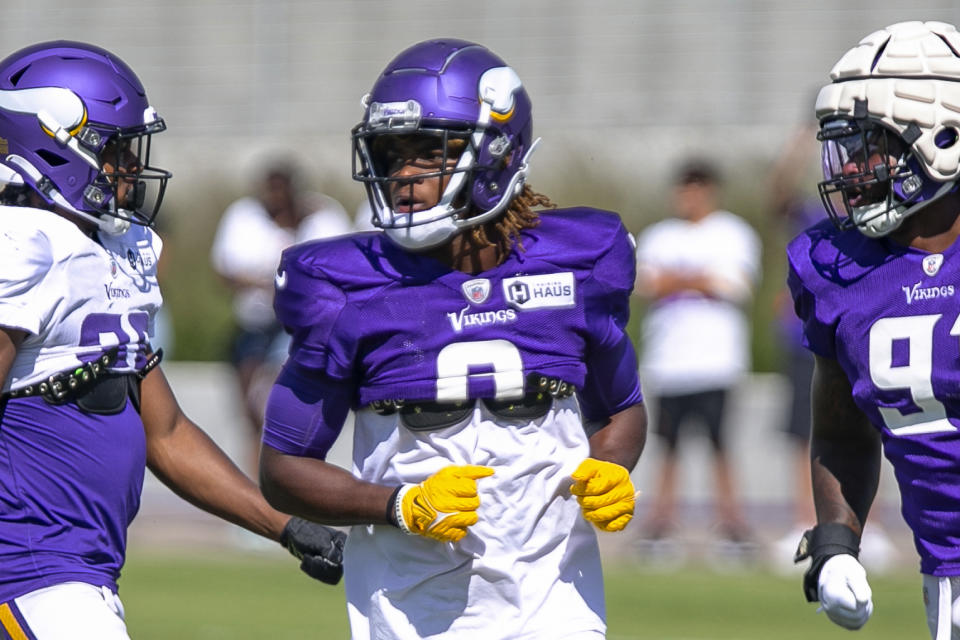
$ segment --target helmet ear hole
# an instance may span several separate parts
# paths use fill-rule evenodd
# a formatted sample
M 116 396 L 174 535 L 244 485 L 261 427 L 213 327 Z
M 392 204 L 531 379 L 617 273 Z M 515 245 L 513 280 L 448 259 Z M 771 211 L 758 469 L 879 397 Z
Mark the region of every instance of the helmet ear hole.
M 934 137 L 934 142 L 937 147 L 941 149 L 947 149 L 953 147 L 957 142 L 960 137 L 956 128 L 952 127 L 945 127 L 937 132 Z
M 56 167 L 64 165 L 68 163 L 67 159 L 48 150 L 44 149 L 38 149 L 36 152 L 50 167 Z

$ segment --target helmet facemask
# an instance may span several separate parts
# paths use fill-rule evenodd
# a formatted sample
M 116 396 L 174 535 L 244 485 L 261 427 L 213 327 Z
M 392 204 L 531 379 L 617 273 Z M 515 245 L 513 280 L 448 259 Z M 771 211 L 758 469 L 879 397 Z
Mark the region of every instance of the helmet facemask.
M 913 151 L 898 135 L 881 124 L 868 118 L 830 118 L 823 121 L 818 137 L 822 144 L 822 164 L 824 179 L 818 186 L 824 206 L 836 226 L 841 229 L 857 228 L 867 236 L 875 238 L 884 236 L 899 228 L 904 220 L 951 190 L 955 183 L 938 183 L 927 178 L 923 172 L 922 164 Z
M 411 132 L 369 133 L 354 132 L 354 179 L 364 183 L 371 201 L 380 205 L 373 207 L 375 225 L 385 229 L 400 229 L 429 224 L 448 217 L 458 220 L 469 218 L 470 201 L 468 197 L 478 166 L 475 159 L 477 154 L 471 147 L 470 131 L 461 130 L 418 128 Z M 436 193 L 426 192 L 423 187 L 425 181 L 436 181 Z M 407 162 L 419 170 L 412 173 L 402 171 Z M 425 199 L 430 205 L 417 205 Z
M 386 230 L 397 243 L 410 250 L 425 250 L 438 246 L 460 231 L 499 217 L 522 185 L 527 173 L 527 160 L 536 145 L 531 145 L 498 203 L 485 212 L 476 208 L 472 197 L 478 177 L 501 173 L 511 160 L 510 149 L 503 136 L 495 135 L 495 130 L 479 126 L 472 128 L 447 128 L 419 126 L 419 104 L 412 100 L 401 106 L 413 114 L 399 119 L 388 119 L 386 126 L 371 126 L 370 122 L 359 124 L 352 132 L 354 148 L 353 178 L 365 184 L 372 207 L 375 225 Z M 396 153 L 398 144 L 414 145 L 435 158 L 436 170 L 420 173 L 412 177 L 392 175 L 390 155 Z M 409 205 L 415 201 L 413 194 L 416 182 L 436 178 L 438 191 L 433 206 L 422 209 Z M 397 106 L 372 104 L 370 114 L 382 113 Z M 488 153 L 483 154 L 480 145 L 489 140 Z M 480 157 L 486 157 L 487 163 L 481 163 Z
M 122 222 L 151 226 L 156 219 L 165 193 L 167 182 L 171 176 L 170 172 L 150 165 L 150 157 L 153 134 L 162 132 L 166 128 L 162 118 L 140 129 L 130 130 L 115 129 L 103 145 L 98 155 L 100 168 L 95 178 L 83 191 L 84 203 L 96 211 L 107 226 L 119 224 L 104 219 L 104 217 L 117 219 Z

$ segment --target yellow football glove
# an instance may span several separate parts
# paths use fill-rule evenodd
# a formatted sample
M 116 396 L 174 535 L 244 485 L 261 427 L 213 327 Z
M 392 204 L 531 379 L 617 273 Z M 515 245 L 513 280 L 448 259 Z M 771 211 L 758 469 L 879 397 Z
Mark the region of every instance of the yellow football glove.
M 463 466 L 447 466 L 417 485 L 403 485 L 396 496 L 395 513 L 398 525 L 405 533 L 416 534 L 446 542 L 457 542 L 466 536 L 467 528 L 479 521 L 476 511 L 480 504 L 475 480 L 492 475 L 495 471 L 487 466 L 467 465 Z
M 627 469 L 618 464 L 591 458 L 587 458 L 582 462 L 571 476 L 575 482 L 571 487 L 571 493 L 577 497 L 585 519 L 604 531 L 612 532 L 624 529 L 633 516 L 635 501 L 635 489 Z

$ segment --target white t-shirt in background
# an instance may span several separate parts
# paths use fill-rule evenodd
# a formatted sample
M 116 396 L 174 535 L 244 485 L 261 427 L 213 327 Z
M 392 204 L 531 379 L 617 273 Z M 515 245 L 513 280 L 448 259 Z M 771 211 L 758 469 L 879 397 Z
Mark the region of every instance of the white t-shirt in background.
M 261 286 L 250 286 L 239 289 L 235 294 L 233 304 L 235 318 L 240 326 L 252 330 L 269 326 L 274 320 L 273 301 L 273 280 L 282 251 L 293 244 L 352 232 L 352 221 L 340 203 L 324 194 L 310 194 L 310 201 L 315 204 L 315 211 L 304 218 L 296 229 L 285 228 L 276 224 L 258 199 L 250 197 L 241 198 L 230 205 L 223 214 L 216 233 L 211 251 L 211 260 L 215 270 L 225 277 L 259 282 Z
M 760 239 L 747 222 L 730 212 L 719 210 L 696 222 L 673 218 L 654 224 L 638 235 L 638 278 L 642 279 L 660 272 L 704 272 L 716 279 L 724 292 L 724 297 L 711 297 L 695 292 L 682 293 L 652 302 L 643 319 L 641 370 L 644 382 L 661 394 L 677 395 L 733 386 L 750 367 L 750 325 L 743 306 L 748 301 L 759 275 L 761 252 Z

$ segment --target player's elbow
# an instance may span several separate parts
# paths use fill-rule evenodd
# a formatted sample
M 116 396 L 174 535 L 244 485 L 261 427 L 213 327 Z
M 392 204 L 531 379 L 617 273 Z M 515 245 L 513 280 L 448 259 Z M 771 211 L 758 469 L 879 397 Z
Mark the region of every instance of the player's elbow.
M 284 458 L 283 454 L 267 445 L 262 445 L 259 466 L 259 484 L 261 492 L 270 506 L 277 510 L 289 513 L 290 501 L 289 493 L 284 484 Z

